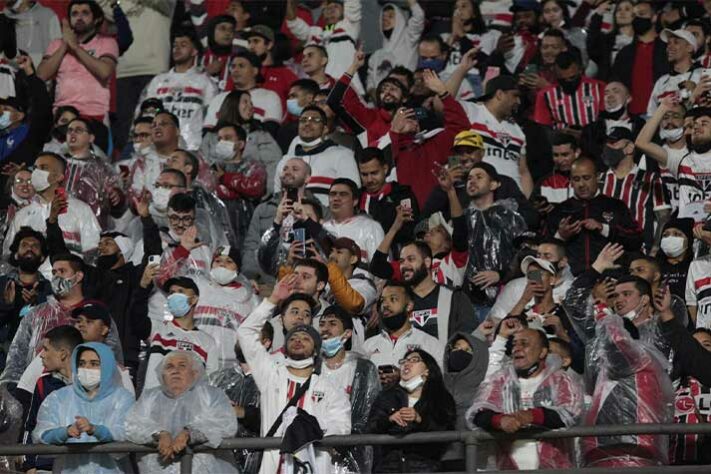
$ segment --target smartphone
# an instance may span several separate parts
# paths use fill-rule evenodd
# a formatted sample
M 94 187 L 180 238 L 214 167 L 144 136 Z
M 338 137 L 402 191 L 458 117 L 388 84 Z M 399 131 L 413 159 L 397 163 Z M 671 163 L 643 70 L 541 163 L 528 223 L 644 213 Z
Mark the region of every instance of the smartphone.
M 535 64 L 531 63 L 527 64 L 524 70 L 524 74 L 535 75 L 539 74 L 538 73 L 538 66 Z
M 534 282 L 538 283 L 542 283 L 542 272 L 539 270 L 533 270 L 527 273 L 527 279 Z
M 294 228 L 293 231 L 294 241 L 301 242 L 301 254 L 302 258 L 306 258 L 306 247 L 305 243 L 306 239 L 306 228 Z
M 66 200 L 66 192 L 65 188 L 60 187 L 55 190 L 55 194 L 62 197 Z M 60 210 L 59 214 L 65 214 L 67 211 L 67 206 L 65 206 Z
M 151 265 L 156 264 L 160 264 L 161 257 L 158 255 L 152 255 L 148 257 L 148 264 Z
M 286 192 L 287 200 L 288 200 L 292 202 L 292 204 L 297 202 L 298 200 L 298 190 L 295 188 L 288 188 Z
M 410 198 L 405 198 L 407 199 L 402 199 L 400 202 L 400 206 L 405 209 L 412 209 L 411 200 Z
M 451 168 L 456 167 L 460 165 L 460 160 L 459 156 L 449 156 L 448 159 L 448 167 Z
M 415 108 L 414 109 L 415 117 L 417 121 L 421 121 L 427 119 L 428 115 L 428 110 L 423 107 L 417 107 Z

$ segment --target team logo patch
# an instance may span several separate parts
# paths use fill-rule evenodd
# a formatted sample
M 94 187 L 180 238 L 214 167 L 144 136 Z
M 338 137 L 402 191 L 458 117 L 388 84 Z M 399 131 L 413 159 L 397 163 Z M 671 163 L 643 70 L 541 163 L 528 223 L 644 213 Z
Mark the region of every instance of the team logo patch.
M 588 95 L 589 96 L 583 96 L 582 99 L 583 102 L 586 107 L 591 107 L 594 103 L 594 99 L 593 97 Z
M 500 132 L 496 134 L 499 141 L 502 145 L 504 147 L 508 147 L 511 141 L 511 135 L 505 132 Z
M 430 318 L 437 318 L 437 308 L 432 309 L 427 309 L 423 310 L 413 311 L 411 315 L 411 320 L 415 322 L 420 327 L 424 326 Z
M 613 219 L 614 218 L 614 214 L 611 212 L 607 211 L 602 213 L 602 216 L 606 223 L 610 223 Z
M 324 392 L 320 391 L 313 391 L 311 396 L 314 403 L 318 403 L 323 399 L 325 395 Z
M 188 351 L 192 351 L 195 345 L 191 343 L 186 341 L 177 341 L 177 342 L 176 346 L 177 350 Z

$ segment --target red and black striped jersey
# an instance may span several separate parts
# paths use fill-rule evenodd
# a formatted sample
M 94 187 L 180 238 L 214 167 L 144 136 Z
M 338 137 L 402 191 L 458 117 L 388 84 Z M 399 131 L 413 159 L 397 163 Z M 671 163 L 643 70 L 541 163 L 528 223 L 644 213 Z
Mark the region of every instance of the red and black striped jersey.
M 568 95 L 559 85 L 551 85 L 539 91 L 536 98 L 534 113 L 534 121 L 542 125 L 551 126 L 557 129 L 568 127 L 574 127 L 581 128 L 594 122 L 598 119 L 600 112 L 604 110 L 604 82 L 586 77 L 583 77 L 574 95 Z

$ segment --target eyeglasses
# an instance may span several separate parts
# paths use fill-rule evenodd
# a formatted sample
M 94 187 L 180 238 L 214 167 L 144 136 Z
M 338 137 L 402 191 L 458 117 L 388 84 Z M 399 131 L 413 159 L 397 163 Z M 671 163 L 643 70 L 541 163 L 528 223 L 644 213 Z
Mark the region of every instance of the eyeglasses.
M 423 362 L 422 358 L 418 356 L 412 356 L 410 357 L 401 359 L 398 361 L 398 365 L 401 366 L 405 365 L 406 363 L 413 364 L 421 362 Z
M 316 116 L 303 116 L 299 118 L 299 123 L 304 123 L 313 122 L 319 124 L 323 122 L 323 118 Z
M 20 184 L 24 184 L 28 185 L 31 184 L 31 178 L 26 179 L 22 179 L 22 178 L 17 177 L 14 179 L 14 183 L 19 185 Z
M 174 214 L 172 215 L 168 215 L 169 222 L 172 224 L 177 225 L 175 224 L 191 225 L 193 224 L 195 220 L 195 216 L 179 216 Z
M 84 128 L 67 128 L 67 132 L 70 133 L 78 133 L 76 134 L 88 133 L 88 130 Z

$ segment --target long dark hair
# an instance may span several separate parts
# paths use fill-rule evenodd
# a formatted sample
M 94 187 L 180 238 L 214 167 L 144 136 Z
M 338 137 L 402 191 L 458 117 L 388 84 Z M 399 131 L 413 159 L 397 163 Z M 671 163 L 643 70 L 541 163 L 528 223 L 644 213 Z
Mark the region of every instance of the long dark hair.
M 471 33 L 476 34 L 482 34 L 487 31 L 486 26 L 479 7 L 479 2 L 472 0 L 468 0 L 470 3 L 473 10 L 473 16 L 471 20 L 472 29 Z M 456 8 L 456 1 L 451 5 Z M 454 16 L 454 11 L 452 11 L 452 16 Z
M 445 387 L 441 370 L 434 357 L 427 352 L 421 349 L 414 349 L 407 352 L 403 358 L 407 358 L 413 354 L 419 355 L 429 372 L 422 389 L 422 393 L 420 398 L 416 405 L 417 411 L 426 423 L 426 420 L 432 420 L 439 426 L 447 426 L 453 429 L 456 416 L 455 404 L 453 397 Z
M 240 115 L 239 106 L 240 102 L 243 95 L 249 95 L 248 91 L 233 90 L 227 94 L 218 112 L 219 122 L 223 123 L 224 122 L 234 123 L 243 126 L 248 126 L 250 130 L 257 128 L 258 122 L 254 119 L 254 115 L 251 119 L 246 120 Z

